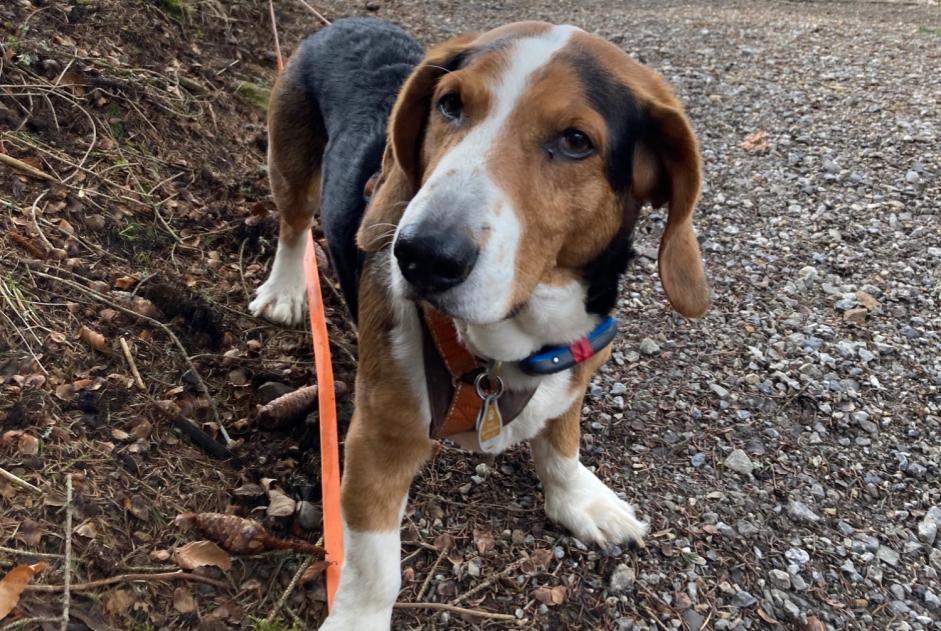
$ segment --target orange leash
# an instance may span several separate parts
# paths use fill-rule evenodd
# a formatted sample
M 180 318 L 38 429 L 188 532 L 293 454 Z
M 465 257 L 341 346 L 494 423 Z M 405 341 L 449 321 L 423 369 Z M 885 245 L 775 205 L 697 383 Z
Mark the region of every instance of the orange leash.
M 328 565 L 326 572 L 326 586 L 328 610 L 332 609 L 335 593 L 339 583 L 343 552 L 343 537 L 340 502 L 340 474 L 334 382 L 329 344 L 317 264 L 312 236 L 308 229 L 304 262 L 309 315 L 318 392 L 322 474 L 322 500 L 324 543 Z
M 310 229 L 307 229 L 304 263 L 309 316 L 316 376 L 318 387 L 320 437 L 321 446 L 323 534 L 328 565 L 325 573 L 328 611 L 332 609 L 335 593 L 339 583 L 343 554 L 343 534 L 341 516 L 339 454 L 334 382 L 328 337 L 314 244 Z M 278 75 L 284 70 L 273 1 L 268 1 L 275 50 Z M 328 24 L 328 20 L 318 15 Z

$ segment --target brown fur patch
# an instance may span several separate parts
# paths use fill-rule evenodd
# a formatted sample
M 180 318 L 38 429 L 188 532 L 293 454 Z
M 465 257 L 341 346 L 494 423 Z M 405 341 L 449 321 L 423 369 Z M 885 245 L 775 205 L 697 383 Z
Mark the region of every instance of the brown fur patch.
M 321 117 L 305 94 L 301 85 L 299 65 L 293 56 L 289 61 L 284 73 L 277 79 L 271 93 L 268 109 L 268 134 L 269 138 L 268 161 L 269 177 L 273 196 L 280 215 L 279 238 L 294 245 L 311 225 L 319 207 L 321 161 L 326 141 L 326 136 Z
M 399 528 L 399 510 L 414 477 L 431 453 L 432 442 L 428 435 L 428 419 L 423 417 L 419 402 L 413 394 L 412 386 L 397 360 L 393 357 L 391 336 L 395 321 L 388 290 L 380 283 L 385 276 L 379 267 L 387 263 L 382 255 L 369 256 L 365 266 L 360 290 L 359 365 L 356 378 L 355 411 L 345 442 L 345 457 L 342 491 L 343 515 L 350 528 L 360 531 L 389 531 Z

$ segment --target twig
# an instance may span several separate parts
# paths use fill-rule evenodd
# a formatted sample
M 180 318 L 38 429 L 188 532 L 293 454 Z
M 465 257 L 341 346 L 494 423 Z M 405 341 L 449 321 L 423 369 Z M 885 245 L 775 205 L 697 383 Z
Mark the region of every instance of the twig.
M 26 629 L 33 625 L 41 625 L 45 623 L 53 623 L 59 621 L 58 617 L 34 617 L 22 619 L 11 623 L 3 627 L 1 631 L 12 631 L 20 629 Z
M 58 182 L 56 178 L 51 175 L 40 170 L 16 158 L 4 153 L 0 153 L 0 162 L 5 164 L 35 178 L 47 181 Z
M 228 589 L 229 585 L 222 581 L 208 577 L 179 570 L 181 571 L 152 574 L 139 573 L 129 574 L 124 574 L 89 582 L 70 585 L 70 590 L 74 592 L 89 591 L 101 587 L 123 582 L 148 581 L 183 580 L 205 583 L 223 589 Z M 48 593 L 57 593 L 64 590 L 65 585 L 27 585 L 25 591 Z
M 497 574 L 492 576 L 478 585 L 452 600 L 450 604 L 456 605 L 491 585 L 505 576 L 519 568 L 526 559 L 520 559 L 511 564 Z
M 143 381 L 138 369 L 130 348 L 125 338 L 121 337 L 119 341 L 121 347 L 135 381 L 137 388 L 142 391 L 146 391 L 146 386 Z
M 326 18 L 305 0 L 297 0 L 307 8 L 317 17 L 327 25 L 331 25 L 331 21 Z
M 229 460 L 234 465 L 238 464 L 239 460 L 232 451 L 214 439 L 200 428 L 195 423 L 180 415 L 173 413 L 166 409 L 155 400 L 151 398 L 151 402 L 155 411 L 162 415 L 172 423 L 174 427 L 183 433 L 211 456 L 223 460 Z
M 66 508 L 65 541 L 64 579 L 63 592 L 63 610 L 61 624 L 61 631 L 67 631 L 69 620 L 69 614 L 71 595 L 71 565 L 72 543 L 72 507 L 73 493 L 72 476 L 70 472 L 66 477 Z
M 284 68 L 284 65 L 282 53 L 280 45 L 275 12 L 273 4 L 273 0 L 268 0 L 268 4 L 275 49 L 278 75 L 282 73 Z
M 435 571 L 443 558 L 447 554 L 448 548 L 446 547 L 440 551 L 433 565 L 427 575 L 417 595 L 415 600 L 421 602 L 433 576 Z
M 657 625 L 665 631 L 670 631 L 669 629 L 650 608 L 645 604 L 641 604 L 642 607 L 646 612 L 654 621 Z
M 405 602 L 395 603 L 394 607 L 398 609 L 431 609 L 442 610 L 459 614 L 466 615 L 495 620 L 514 621 L 518 619 L 513 615 L 499 613 L 476 609 L 469 609 L 444 603 Z
M 295 588 L 301 577 L 313 561 L 309 556 L 298 568 L 297 570 L 267 618 L 267 622 L 271 623 L 277 618 L 278 614 Z
M 0 476 L 6 479 L 10 482 L 21 486 L 37 494 L 43 494 L 43 491 L 39 488 L 0 467 Z
M 192 362 L 184 345 L 168 326 L 157 320 L 112 301 L 103 295 L 76 282 L 33 269 L 33 273 L 40 277 L 58 282 L 77 290 L 89 296 L 98 301 L 159 328 L 168 336 L 181 353 L 185 362 L 203 394 L 205 394 L 209 402 L 213 417 L 227 445 L 231 445 L 234 443 L 223 424 L 215 400 L 211 395 L 204 381 Z
M 48 558 L 61 559 L 65 557 L 62 554 L 52 553 L 35 552 L 6 547 L 7 546 L 0 546 L 0 552 L 5 552 L 9 554 L 40 558 Z

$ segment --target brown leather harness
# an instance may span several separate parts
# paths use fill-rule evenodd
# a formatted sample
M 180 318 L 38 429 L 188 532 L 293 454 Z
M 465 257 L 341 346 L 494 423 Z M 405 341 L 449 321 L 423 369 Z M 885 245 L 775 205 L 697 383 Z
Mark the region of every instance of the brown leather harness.
M 423 333 L 423 352 L 426 383 L 432 418 L 430 436 L 437 438 L 475 431 L 486 400 L 477 386 L 482 378 L 489 379 L 487 365 L 472 354 L 462 343 L 452 319 L 429 306 L 424 304 L 418 307 Z M 506 390 L 496 400 L 503 422 L 508 423 L 517 417 L 535 393 L 535 388 L 521 390 Z M 496 384 L 487 384 L 488 389 Z

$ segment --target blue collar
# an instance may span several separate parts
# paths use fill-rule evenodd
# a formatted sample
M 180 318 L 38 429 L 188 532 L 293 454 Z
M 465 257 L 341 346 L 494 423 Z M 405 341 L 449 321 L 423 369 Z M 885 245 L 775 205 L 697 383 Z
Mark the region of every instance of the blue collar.
M 529 375 L 550 375 L 573 367 L 587 360 L 603 350 L 612 342 L 617 332 L 617 323 L 614 317 L 608 316 L 600 324 L 587 334 L 569 345 L 547 346 L 520 361 L 519 366 L 522 372 Z

